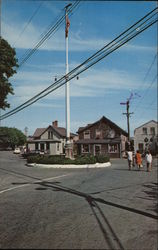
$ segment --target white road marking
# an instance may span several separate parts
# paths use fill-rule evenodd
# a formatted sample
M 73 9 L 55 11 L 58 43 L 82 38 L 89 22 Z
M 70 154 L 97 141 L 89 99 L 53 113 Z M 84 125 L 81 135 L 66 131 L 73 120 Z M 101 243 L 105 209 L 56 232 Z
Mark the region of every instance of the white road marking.
M 32 185 L 30 184 L 24 184 L 22 185 L 10 188 L 0 191 L 0 195 L 1 194 L 5 192 L 11 191 L 11 190 L 19 188 L 25 186 Z
M 62 175 L 54 177 L 46 178 L 47 179 L 42 179 L 38 181 L 31 183 L 19 185 L 15 187 L 10 188 L 0 191 L 0 194 L 13 190 L 19 188 L 26 186 L 27 186 L 31 185 L 35 183 L 39 183 L 43 181 L 47 181 L 48 180 L 61 178 L 69 175 L 73 175 L 71 174 L 64 174 L 66 175 Z

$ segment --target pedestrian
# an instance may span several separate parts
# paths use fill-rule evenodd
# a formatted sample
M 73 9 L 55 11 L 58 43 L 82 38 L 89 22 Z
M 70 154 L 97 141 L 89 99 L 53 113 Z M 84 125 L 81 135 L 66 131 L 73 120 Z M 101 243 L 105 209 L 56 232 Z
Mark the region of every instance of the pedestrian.
M 133 153 L 131 149 L 129 147 L 129 151 L 128 149 L 127 153 L 128 165 L 130 171 L 132 169 L 133 155 Z
M 139 171 L 141 169 L 142 165 L 142 158 L 140 153 L 139 150 L 137 150 L 135 158 L 138 169 Z
M 147 172 L 150 172 L 152 168 L 152 156 L 149 150 L 148 150 L 146 154 L 146 160 L 147 168 Z

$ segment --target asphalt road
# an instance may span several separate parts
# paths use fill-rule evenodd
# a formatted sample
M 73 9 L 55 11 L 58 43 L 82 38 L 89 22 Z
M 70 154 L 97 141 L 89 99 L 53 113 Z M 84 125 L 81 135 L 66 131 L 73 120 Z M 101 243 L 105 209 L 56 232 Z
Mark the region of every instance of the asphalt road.
M 156 250 L 158 246 L 157 239 L 157 233 L 158 229 L 157 222 L 157 190 L 158 186 L 157 181 L 157 162 L 155 158 L 154 162 L 152 172 L 147 172 L 145 167 L 139 172 L 135 166 L 132 171 L 128 171 L 127 160 L 123 159 L 116 159 L 112 160 L 112 166 L 107 168 L 85 169 L 48 169 L 33 167 L 29 167 L 25 165 L 26 161 L 18 155 L 14 155 L 13 152 L 4 152 L 0 151 L 0 248 L 4 249 L 101 249 L 116 250 L 120 249 L 129 250 Z

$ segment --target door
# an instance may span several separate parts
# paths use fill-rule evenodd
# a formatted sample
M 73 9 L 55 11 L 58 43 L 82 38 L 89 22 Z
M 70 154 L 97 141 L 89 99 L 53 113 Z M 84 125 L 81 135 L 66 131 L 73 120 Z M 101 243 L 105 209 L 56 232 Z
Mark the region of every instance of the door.
M 94 145 L 94 154 L 96 155 L 100 155 L 101 153 L 101 145 Z

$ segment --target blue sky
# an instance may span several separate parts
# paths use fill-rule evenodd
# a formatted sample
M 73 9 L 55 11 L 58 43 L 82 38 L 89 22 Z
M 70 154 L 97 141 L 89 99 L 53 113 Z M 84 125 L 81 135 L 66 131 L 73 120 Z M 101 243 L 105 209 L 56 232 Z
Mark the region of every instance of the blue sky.
M 88 124 L 96 121 L 104 115 L 123 129 L 127 130 L 126 116 L 122 114 L 127 108 L 119 103 L 125 102 L 132 92 L 140 95 L 131 100 L 130 107 L 130 112 L 134 112 L 130 119 L 131 136 L 135 128 L 153 119 L 157 121 L 157 57 L 154 61 L 157 49 L 157 25 L 156 23 L 142 33 L 89 69 L 80 75 L 79 80 L 74 80 L 70 81 L 70 108 L 71 131 L 76 132 L 80 126 L 84 126 Z M 156 1 L 81 1 L 77 8 L 70 17 L 69 42 L 69 70 L 71 70 L 116 37 L 143 16 L 156 7 Z M 37 43 L 51 23 L 55 22 L 60 15 L 64 14 L 64 7 L 69 3 L 75 1 L 52 1 L 2 0 L 2 37 L 8 41 L 11 46 L 15 47 L 18 59 L 20 59 L 28 49 L 32 49 Z M 56 75 L 60 78 L 65 72 L 65 28 L 64 23 L 56 33 L 51 36 L 30 58 L 17 72 L 10 80 L 13 86 L 15 95 L 8 95 L 8 101 L 11 105 L 11 108 L 1 112 L 3 114 L 23 103 L 53 83 Z M 37 127 L 46 127 L 51 124 L 53 120 L 58 120 L 60 126 L 65 127 L 65 88 L 64 86 L 25 109 L 6 119 L 1 121 L 1 126 L 16 127 L 24 132 L 24 128 L 28 126 L 28 134 L 32 135 Z M 39 10 L 28 25 L 29 19 L 39 6 Z

